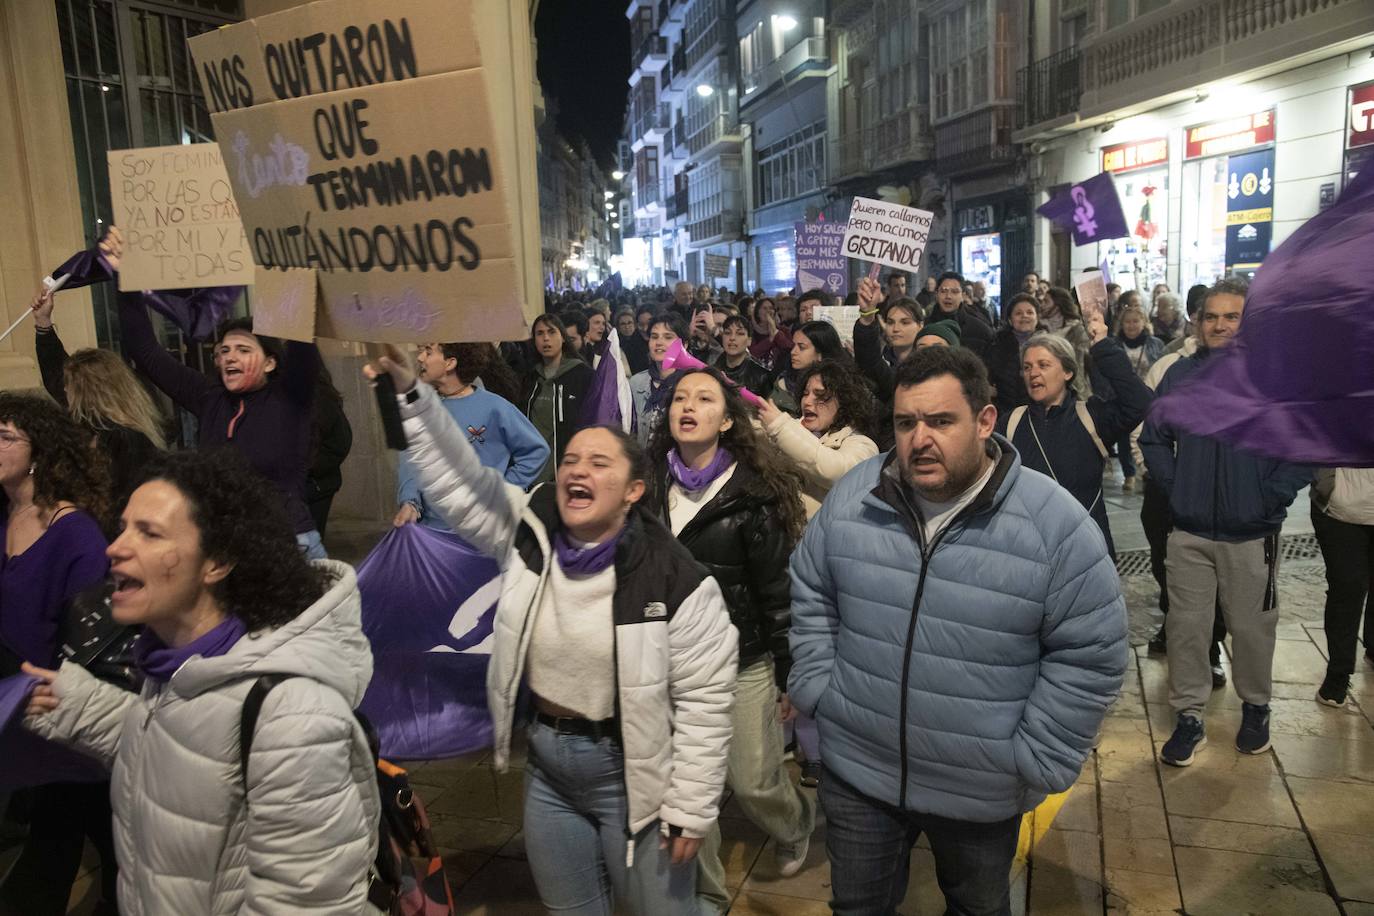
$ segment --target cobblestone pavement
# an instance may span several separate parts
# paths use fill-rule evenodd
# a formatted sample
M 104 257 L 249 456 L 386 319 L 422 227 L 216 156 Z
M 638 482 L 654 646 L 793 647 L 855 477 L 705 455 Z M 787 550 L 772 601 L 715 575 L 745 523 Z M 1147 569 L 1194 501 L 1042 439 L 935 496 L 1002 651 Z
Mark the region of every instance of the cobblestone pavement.
M 1192 767 L 1181 770 L 1158 765 L 1157 752 L 1170 733 L 1166 659 L 1149 656 L 1144 643 L 1158 626 L 1157 589 L 1135 551 L 1146 546 L 1138 525 L 1139 495 L 1121 492 L 1119 480 L 1106 479 L 1105 492 L 1121 554 L 1134 648 L 1122 695 L 1105 721 L 1099 745 L 1072 791 L 1051 799 L 1026 819 L 1014 876 L 1013 912 L 1038 916 L 1186 913 L 1190 916 L 1374 916 L 1374 669 L 1361 662 L 1348 709 L 1326 709 L 1312 699 L 1324 673 L 1324 567 L 1310 547 L 1306 499 L 1294 508 L 1284 538 L 1298 555 L 1283 562 L 1279 578 L 1282 620 L 1274 665 L 1273 748 L 1257 758 L 1239 755 L 1230 740 L 1240 722 L 1240 702 L 1230 688 L 1215 691 L 1207 710 L 1210 743 Z M 522 849 L 523 755 L 517 751 L 511 771 L 496 774 L 484 754 L 411 766 L 411 777 L 428 806 L 462 914 L 542 915 Z M 732 916 L 807 916 L 829 914 L 830 875 L 824 852 L 824 823 L 817 828 L 806 867 L 791 879 L 778 878 L 771 843 L 728 802 L 722 820 Z M 911 887 L 900 913 L 912 916 L 943 913 L 930 853 L 923 841 L 912 854 Z M 345 528 L 331 550 L 355 562 L 374 538 Z M 84 912 L 92 876 L 88 874 L 74 896 L 74 912 Z

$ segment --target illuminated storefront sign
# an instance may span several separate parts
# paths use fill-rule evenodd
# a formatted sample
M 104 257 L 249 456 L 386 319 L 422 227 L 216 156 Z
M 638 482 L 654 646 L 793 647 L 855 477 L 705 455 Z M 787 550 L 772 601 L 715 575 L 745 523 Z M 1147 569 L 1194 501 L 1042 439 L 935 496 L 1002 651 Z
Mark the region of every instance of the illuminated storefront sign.
M 1146 140 L 1118 144 L 1102 148 L 1102 170 L 1116 174 L 1166 164 L 1168 159 L 1168 138 L 1155 138 Z
M 1275 113 L 1274 108 L 1240 117 L 1211 122 L 1186 128 L 1185 159 L 1191 159 L 1221 155 L 1273 142 L 1275 138 Z

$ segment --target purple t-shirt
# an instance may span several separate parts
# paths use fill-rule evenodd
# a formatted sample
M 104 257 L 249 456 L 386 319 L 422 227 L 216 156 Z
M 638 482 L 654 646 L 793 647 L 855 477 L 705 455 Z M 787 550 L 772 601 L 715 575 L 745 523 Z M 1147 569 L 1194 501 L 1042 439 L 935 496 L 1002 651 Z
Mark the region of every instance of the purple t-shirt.
M 76 593 L 103 580 L 108 573 L 109 563 L 105 555 L 108 544 L 96 521 L 85 512 L 69 510 L 54 521 L 43 535 L 25 551 L 13 557 L 0 556 L 0 643 L 20 658 L 42 667 L 55 668 L 59 657 L 57 634 L 63 603 Z

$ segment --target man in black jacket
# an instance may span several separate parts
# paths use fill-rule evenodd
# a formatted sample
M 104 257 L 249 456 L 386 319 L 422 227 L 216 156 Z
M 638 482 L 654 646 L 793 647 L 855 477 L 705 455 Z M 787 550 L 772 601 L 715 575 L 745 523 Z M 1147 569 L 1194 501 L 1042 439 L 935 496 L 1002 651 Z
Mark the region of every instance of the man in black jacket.
M 936 304 L 929 317 L 929 321 L 954 320 L 959 326 L 962 345 L 984 361 L 993 339 L 992 330 L 985 317 L 980 317 L 972 306 L 965 307 L 963 303 L 963 278 L 958 272 L 948 271 L 939 276 L 936 291 Z

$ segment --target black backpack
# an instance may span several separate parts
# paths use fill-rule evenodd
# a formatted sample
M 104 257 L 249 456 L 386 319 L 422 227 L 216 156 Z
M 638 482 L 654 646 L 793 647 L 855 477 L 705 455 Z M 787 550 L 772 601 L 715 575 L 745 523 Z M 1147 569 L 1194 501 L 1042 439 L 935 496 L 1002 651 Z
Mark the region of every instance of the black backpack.
M 381 805 L 378 827 L 377 855 L 369 874 L 368 902 L 382 912 L 396 916 L 453 912 L 454 904 L 441 859 L 435 851 L 428 819 L 420 799 L 412 792 L 406 771 L 379 758 L 379 742 L 375 730 L 365 716 L 355 710 L 354 715 L 367 737 L 374 761 Z M 240 778 L 247 798 L 247 767 L 257 721 L 264 701 L 270 691 L 292 675 L 268 674 L 257 678 L 245 699 L 240 718 Z

